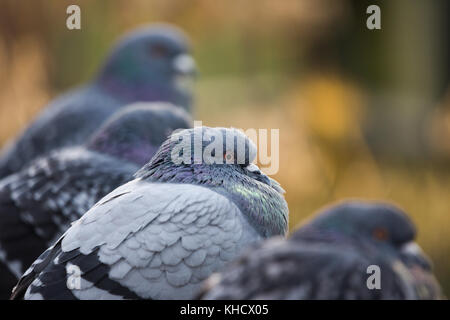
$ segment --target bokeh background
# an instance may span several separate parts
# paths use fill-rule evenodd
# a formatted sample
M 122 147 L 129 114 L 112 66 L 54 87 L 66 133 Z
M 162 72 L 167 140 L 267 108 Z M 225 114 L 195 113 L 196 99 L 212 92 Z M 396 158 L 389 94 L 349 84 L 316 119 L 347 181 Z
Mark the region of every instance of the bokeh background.
M 114 40 L 124 32 L 145 23 L 158 21 L 173 23 L 184 29 L 190 36 L 201 75 L 196 86 L 195 118 L 207 125 L 232 126 L 245 129 L 254 128 L 280 129 L 280 170 L 275 176 L 287 191 L 286 196 L 290 209 L 290 225 L 291 229 L 325 204 L 345 198 L 381 199 L 395 202 L 409 213 L 419 228 L 419 242 L 434 261 L 436 274 L 450 297 L 450 154 L 449 25 L 450 3 L 445 0 L 397 0 L 393 1 L 335 0 L 214 0 L 106 0 L 65 1 L 43 0 L 0 0 L 0 146 L 20 132 L 51 98 L 69 88 L 80 84 L 92 77 Z M 366 7 L 377 3 L 381 9 L 382 30 L 369 31 L 366 27 Z M 81 8 L 82 30 L 66 30 L 66 7 L 77 3 Z

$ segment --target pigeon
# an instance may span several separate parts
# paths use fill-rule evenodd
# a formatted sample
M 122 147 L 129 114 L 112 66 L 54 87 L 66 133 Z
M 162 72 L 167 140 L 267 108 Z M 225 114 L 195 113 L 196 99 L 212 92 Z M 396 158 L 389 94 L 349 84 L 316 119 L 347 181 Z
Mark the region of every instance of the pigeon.
M 106 121 L 83 146 L 68 147 L 53 151 L 47 156 L 32 161 L 24 169 L 0 181 L 0 270 L 4 270 L 0 275 L 0 298 L 8 299 L 14 286 L 22 274 L 41 253 L 51 245 L 70 227 L 70 223 L 78 219 L 99 200 L 117 187 L 133 179 L 133 174 L 137 171 L 155 154 L 159 147 L 175 129 L 191 127 L 191 119 L 185 111 L 168 103 L 135 103 L 120 110 Z
M 246 246 L 272 236 L 286 235 L 288 223 L 288 208 L 283 195 L 284 191 L 276 181 L 262 173 L 253 162 L 256 156 L 256 146 L 239 130 L 230 128 L 195 127 L 175 132 L 165 141 L 152 159 L 135 174 L 135 179 L 117 188 L 98 202 L 68 229 L 63 236 L 41 255 L 24 274 L 13 291 L 11 299 L 130 299 L 192 299 L 205 279 L 239 254 Z
M 190 49 L 187 38 L 181 31 L 169 25 L 158 24 L 143 27 L 128 34 L 117 44 L 94 79 L 84 86 L 70 91 L 54 100 L 20 136 L 15 142 L 10 142 L 0 157 L 0 178 L 18 171 L 28 162 L 53 150 L 68 146 L 74 146 L 82 144 L 104 121 L 121 107 L 134 102 L 168 102 L 190 111 L 191 105 L 191 91 L 188 84 L 195 74 L 195 62 L 189 54 Z
M 208 299 L 315 300 L 360 299 L 368 300 L 387 299 L 438 299 L 443 297 L 440 287 L 432 273 L 430 262 L 414 241 L 416 230 L 406 214 L 395 206 L 383 203 L 370 203 L 355 200 L 344 202 L 326 209 L 308 223 L 293 233 L 288 240 L 275 237 L 252 247 L 227 267 L 223 272 L 212 275 L 204 284 L 197 298 Z

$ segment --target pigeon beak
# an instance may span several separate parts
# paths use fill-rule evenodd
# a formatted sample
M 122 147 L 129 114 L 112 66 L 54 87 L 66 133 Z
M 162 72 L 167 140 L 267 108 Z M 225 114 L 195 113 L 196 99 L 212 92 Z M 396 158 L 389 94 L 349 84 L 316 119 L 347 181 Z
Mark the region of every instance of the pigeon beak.
M 192 76 L 196 76 L 197 72 L 196 64 L 195 61 L 191 55 L 185 54 L 180 54 L 176 56 L 175 56 L 173 60 L 173 68 L 177 74 L 182 75 Z
M 270 186 L 280 193 L 284 195 L 285 191 L 280 185 L 277 181 L 269 177 L 263 173 L 261 171 L 257 165 L 251 163 L 246 167 L 245 168 L 250 174 L 252 176 L 257 180 Z
M 412 241 L 401 246 L 400 251 L 400 255 L 401 259 L 405 264 L 409 266 L 414 265 L 419 266 L 427 270 L 431 270 L 432 264 L 430 260 L 423 251 L 419 245 L 416 242 Z
M 175 72 L 175 84 L 178 89 L 185 92 L 192 92 L 194 85 L 194 81 L 197 75 L 197 71 L 196 66 L 194 59 L 190 55 L 186 54 L 178 54 L 173 60 L 173 68 Z
M 252 163 L 245 167 L 246 170 L 252 173 L 259 174 L 261 174 L 261 172 L 258 166 Z
M 413 284 L 416 294 L 425 299 L 431 299 L 431 297 L 438 299 L 445 298 L 436 279 L 431 271 L 432 267 L 432 263 L 417 243 L 412 241 L 407 243 L 400 248 L 400 259 L 407 268 L 407 272 L 401 271 L 404 277 L 408 277 Z

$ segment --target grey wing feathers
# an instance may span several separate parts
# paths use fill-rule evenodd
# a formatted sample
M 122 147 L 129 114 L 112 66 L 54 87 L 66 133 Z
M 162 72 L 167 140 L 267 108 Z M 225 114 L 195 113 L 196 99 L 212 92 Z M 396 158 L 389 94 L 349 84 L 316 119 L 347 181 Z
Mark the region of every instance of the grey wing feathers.
M 141 298 L 163 299 L 192 298 L 202 281 L 238 254 L 243 245 L 259 238 L 255 231 L 249 226 L 235 205 L 224 197 L 203 187 L 181 184 L 150 184 L 136 179 L 120 187 L 101 200 L 67 231 L 61 242 L 61 251 L 65 253 L 78 252 L 77 261 L 69 259 L 63 263 L 88 264 L 87 260 L 98 260 L 103 266 L 110 283 L 101 290 L 92 281 L 82 282 L 82 290 L 73 290 L 72 294 L 79 298 L 94 298 L 110 288 L 111 283 L 119 284 L 122 288 L 126 288 Z M 46 282 L 38 277 L 31 286 L 27 298 L 32 298 L 32 291 L 41 294 L 45 291 Z M 82 274 L 84 279 L 90 275 L 88 271 Z
M 65 231 L 69 222 L 77 219 L 98 201 L 102 197 L 118 186 L 130 180 L 137 167 L 127 163 L 123 163 L 96 153 L 89 152 L 82 148 L 71 148 L 63 151 L 55 152 L 49 156 L 39 159 L 23 171 L 7 179 L 4 184 L 0 184 L 0 188 L 7 188 L 12 200 L 19 210 L 22 220 L 33 225 L 41 219 L 48 219 L 58 226 L 59 231 Z M 45 238 L 53 239 L 54 236 L 36 228 L 35 232 Z

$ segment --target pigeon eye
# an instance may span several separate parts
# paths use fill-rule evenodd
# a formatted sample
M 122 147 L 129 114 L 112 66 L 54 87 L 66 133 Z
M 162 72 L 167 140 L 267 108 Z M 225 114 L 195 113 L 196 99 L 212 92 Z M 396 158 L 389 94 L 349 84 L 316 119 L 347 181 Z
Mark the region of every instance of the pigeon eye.
M 167 47 L 164 46 L 160 44 L 156 44 L 149 47 L 149 54 L 154 58 L 159 58 L 168 56 L 169 53 Z
M 378 240 L 382 241 L 386 241 L 389 237 L 388 231 L 386 229 L 382 228 L 376 228 L 373 232 L 373 237 Z
M 224 155 L 223 157 L 227 164 L 228 163 L 232 163 L 234 160 L 234 152 L 232 151 L 227 151 Z

